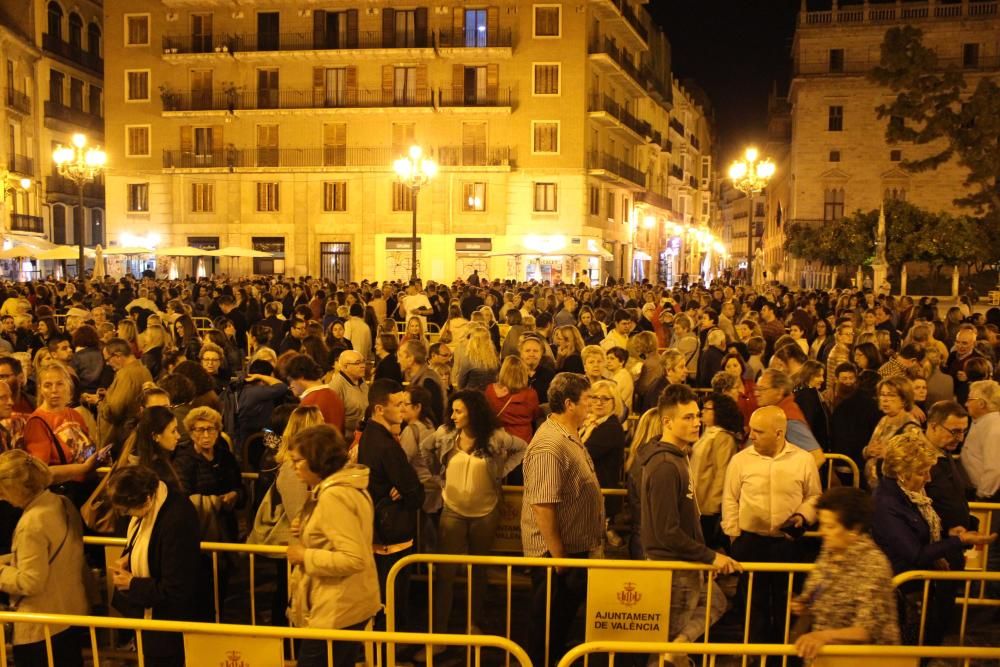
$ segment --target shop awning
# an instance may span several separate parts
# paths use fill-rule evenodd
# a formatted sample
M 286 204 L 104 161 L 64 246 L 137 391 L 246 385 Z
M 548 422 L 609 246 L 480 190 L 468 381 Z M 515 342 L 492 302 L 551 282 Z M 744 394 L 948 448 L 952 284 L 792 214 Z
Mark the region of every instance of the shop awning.
M 599 239 L 591 237 L 570 237 L 559 235 L 529 235 L 522 237 L 514 237 L 501 240 L 499 247 L 491 252 L 489 256 L 515 256 L 538 257 L 566 256 L 571 257 L 598 257 L 605 261 L 613 260 L 613 254 L 605 249 Z
M 3 234 L 5 247 L 8 243 L 14 246 L 23 246 L 39 250 L 49 250 L 55 248 L 55 244 L 42 237 L 12 232 Z
M 633 260 L 645 261 L 649 261 L 652 259 L 650 255 L 643 251 L 639 250 L 635 250 L 633 253 Z

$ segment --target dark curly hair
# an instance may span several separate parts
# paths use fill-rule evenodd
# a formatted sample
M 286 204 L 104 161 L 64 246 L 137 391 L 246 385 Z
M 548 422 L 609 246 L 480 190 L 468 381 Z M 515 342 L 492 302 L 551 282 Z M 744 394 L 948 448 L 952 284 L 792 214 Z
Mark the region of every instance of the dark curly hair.
M 744 429 L 744 418 L 736 401 L 731 397 L 727 395 L 718 393 L 711 393 L 704 399 L 703 404 L 711 402 L 714 409 L 714 419 L 715 425 L 723 429 L 739 436 L 743 435 Z
M 460 400 L 468 413 L 469 428 L 473 434 L 475 442 L 474 451 L 478 454 L 485 456 L 489 453 L 490 440 L 494 432 L 501 427 L 498 419 L 488 403 L 483 392 L 472 390 L 465 390 L 454 393 L 450 398 L 444 426 L 450 431 L 455 431 L 455 424 L 451 416 L 453 405 Z

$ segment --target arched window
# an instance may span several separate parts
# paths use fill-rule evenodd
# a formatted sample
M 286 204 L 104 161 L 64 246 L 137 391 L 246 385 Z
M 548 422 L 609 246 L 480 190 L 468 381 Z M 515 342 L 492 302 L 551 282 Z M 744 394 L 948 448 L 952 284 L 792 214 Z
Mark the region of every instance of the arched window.
M 60 5 L 53 0 L 47 5 L 48 21 L 48 34 L 55 38 L 62 39 L 62 23 L 63 11 Z
M 73 12 L 69 14 L 68 26 L 69 24 L 68 41 L 73 50 L 82 50 L 82 34 L 83 22 L 79 14 Z
M 55 244 L 66 244 L 66 208 L 61 205 L 53 205 L 51 210 L 52 212 L 52 237 Z
M 101 43 L 102 35 L 100 27 L 95 23 L 91 22 L 88 27 L 88 41 L 87 45 L 89 53 L 96 57 L 100 57 L 101 51 Z

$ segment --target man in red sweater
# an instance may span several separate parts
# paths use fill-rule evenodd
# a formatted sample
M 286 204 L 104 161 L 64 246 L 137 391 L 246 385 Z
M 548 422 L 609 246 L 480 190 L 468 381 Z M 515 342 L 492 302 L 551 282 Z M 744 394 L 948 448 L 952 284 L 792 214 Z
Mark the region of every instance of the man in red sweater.
M 319 408 L 323 415 L 325 422 L 337 428 L 343 434 L 345 426 L 345 408 L 340 396 L 321 381 L 323 374 L 321 367 L 310 357 L 303 354 L 299 354 L 291 359 L 286 368 L 286 377 L 290 388 L 300 399 L 300 406 L 315 406 Z

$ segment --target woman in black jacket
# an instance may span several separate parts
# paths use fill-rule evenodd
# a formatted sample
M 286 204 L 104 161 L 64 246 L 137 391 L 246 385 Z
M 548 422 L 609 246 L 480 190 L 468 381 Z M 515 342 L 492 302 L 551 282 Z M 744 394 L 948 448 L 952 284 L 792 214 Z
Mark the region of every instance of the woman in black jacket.
M 115 590 L 111 604 L 126 617 L 181 621 L 205 620 L 205 610 L 197 607 L 197 592 L 203 584 L 199 579 L 199 544 L 197 532 L 190 529 L 198 520 L 194 507 L 183 494 L 171 490 L 159 480 L 154 472 L 144 466 L 125 466 L 112 474 L 108 484 L 109 498 L 120 513 L 132 517 L 127 534 L 127 545 L 120 560 L 111 569 Z M 143 658 L 148 667 L 183 667 L 185 660 L 182 634 L 146 631 L 142 633 Z
M 601 488 L 621 488 L 621 476 L 624 460 L 624 452 L 626 444 L 626 433 L 617 415 L 621 414 L 622 402 L 616 383 L 609 380 L 600 380 L 591 386 L 591 394 L 592 407 L 590 416 L 581 429 L 580 438 L 592 458 L 596 474 Z M 607 534 L 610 545 L 617 547 L 622 545 L 622 539 L 610 527 L 621 506 L 620 496 L 607 496 L 605 500 L 605 513 L 609 526 Z

